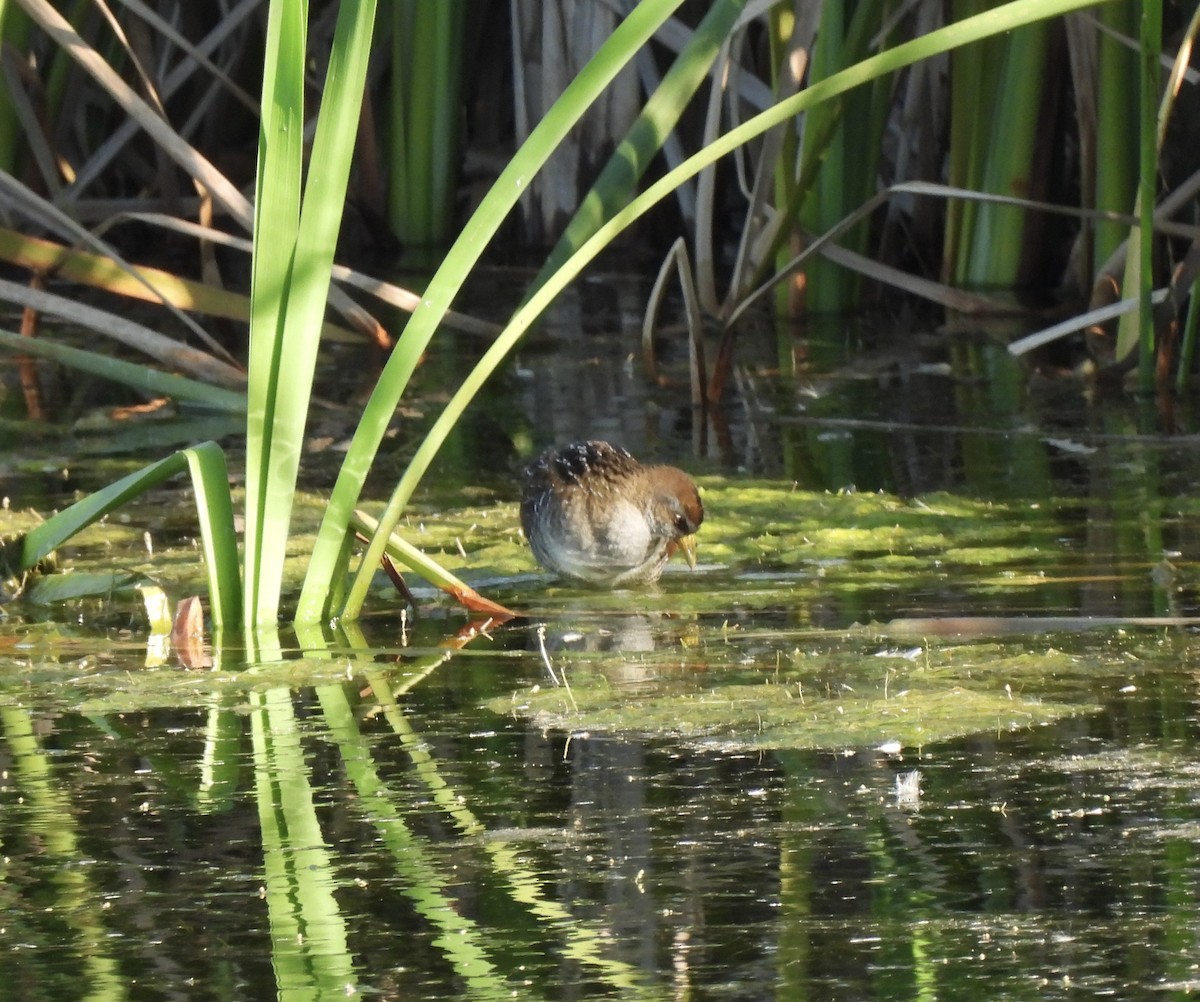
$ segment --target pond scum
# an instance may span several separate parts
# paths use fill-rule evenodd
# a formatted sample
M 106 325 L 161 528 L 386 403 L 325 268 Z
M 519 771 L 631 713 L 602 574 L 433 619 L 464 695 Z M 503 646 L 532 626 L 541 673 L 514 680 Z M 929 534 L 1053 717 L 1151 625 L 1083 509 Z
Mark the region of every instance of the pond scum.
M 573 590 L 559 587 L 533 570 L 511 504 L 410 513 L 402 531 L 454 571 L 536 618 L 552 614 L 558 632 L 594 627 L 604 617 L 653 617 L 647 631 L 677 636 L 665 649 L 622 651 L 619 639 L 606 652 L 569 651 L 564 686 L 544 685 L 490 702 L 492 710 L 527 715 L 541 726 L 661 734 L 724 747 L 837 747 L 899 742 L 908 748 L 974 731 L 1037 725 L 1092 706 L 1037 699 L 1038 679 L 1069 676 L 1075 661 L 1052 646 L 1031 653 L 1024 638 L 1011 645 L 890 642 L 886 619 L 927 611 L 932 595 L 943 610 L 958 596 L 973 608 L 991 602 L 990 610 L 1071 608 L 1070 589 L 1078 571 L 1060 542 L 1066 531 L 1050 504 L 999 504 L 938 495 L 907 502 L 882 493 L 814 493 L 759 483 L 731 485 L 714 476 L 701 480 L 710 517 L 701 540 L 699 572 L 675 568 L 660 588 L 640 593 Z M 29 581 L 28 603 L 66 603 L 78 625 L 122 623 L 127 651 L 133 651 L 148 628 L 138 613 L 140 589 L 161 589 L 177 600 L 203 587 L 193 542 L 163 523 L 161 502 L 153 506 L 160 542 L 152 545 L 138 530 L 138 509 L 84 531 L 63 558 L 61 572 Z M 104 672 L 74 673 L 70 686 L 91 710 L 189 703 L 211 689 L 311 684 L 339 674 L 326 658 L 294 657 L 284 665 L 239 665 L 232 650 L 220 663 L 223 676 L 121 675 L 106 695 Z M 19 623 L 9 619 L 22 650 L 49 652 L 59 640 L 69 649 L 88 641 L 74 628 Z M 285 581 L 299 582 L 308 539 L 302 528 L 320 512 L 320 498 L 302 497 Z M 31 522 L 30 515 L 5 510 L 0 529 L 9 538 Z M 434 591 L 417 592 L 426 616 L 449 613 Z M 380 575 L 379 594 L 392 608 L 400 602 Z M 28 671 L 8 674 L 23 690 L 32 680 Z M 43 663 L 32 674 L 50 680 L 56 673 Z M 638 692 L 631 699 L 627 688 L 636 675 Z

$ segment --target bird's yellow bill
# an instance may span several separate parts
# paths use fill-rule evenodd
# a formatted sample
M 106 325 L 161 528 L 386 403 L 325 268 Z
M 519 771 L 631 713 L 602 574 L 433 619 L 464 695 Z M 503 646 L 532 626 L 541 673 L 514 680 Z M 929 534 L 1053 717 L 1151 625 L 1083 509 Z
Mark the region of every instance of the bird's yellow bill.
M 675 547 L 682 552 L 690 568 L 694 570 L 696 565 L 696 549 L 697 541 L 695 533 L 682 537 L 675 541 Z

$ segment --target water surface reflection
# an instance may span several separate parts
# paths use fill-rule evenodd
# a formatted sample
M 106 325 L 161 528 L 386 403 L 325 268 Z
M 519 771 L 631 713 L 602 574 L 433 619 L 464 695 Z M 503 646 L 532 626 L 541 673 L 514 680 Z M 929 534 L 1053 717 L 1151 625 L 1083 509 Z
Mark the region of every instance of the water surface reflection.
M 741 750 L 698 741 L 527 726 L 520 713 L 498 711 L 496 697 L 550 684 L 531 625 L 497 641 L 499 649 L 448 662 L 404 693 L 413 662 L 377 666 L 338 683 L 298 691 L 246 689 L 206 709 L 157 708 L 86 716 L 65 707 L 8 705 L 3 716 L 6 983 L 23 999 L 51 998 L 79 983 L 105 987 L 117 998 L 202 983 L 209 997 L 295 997 L 361 991 L 396 997 L 546 996 L 911 998 L 921 993 L 1055 998 L 1081 991 L 1131 998 L 1193 983 L 1197 881 L 1196 718 L 1191 635 L 1141 632 L 1114 657 L 1112 633 L 1097 632 L 1071 649 L 1087 670 L 1070 679 L 1026 679 L 1047 698 L 1094 700 L 1097 709 L 1031 729 L 997 731 L 914 747 Z M 688 692 L 721 685 L 721 665 L 699 673 L 654 666 L 630 676 L 647 651 L 598 644 L 619 698 L 640 701 L 657 685 L 670 685 L 685 713 Z M 678 650 L 679 623 L 637 616 L 631 636 Z M 901 789 L 914 770 L 920 771 L 919 796 Z M 213 796 L 212 769 L 225 775 L 224 794 Z
M 669 573 L 655 592 L 580 593 L 503 563 L 516 550 L 510 456 L 489 464 L 470 452 L 442 486 L 457 493 L 465 469 L 490 508 L 463 572 L 530 617 L 454 646 L 462 618 L 425 592 L 416 624 L 383 612 L 340 634 L 286 639 L 277 658 L 249 662 L 234 648 L 218 649 L 212 673 L 148 662 L 137 606 L 119 601 L 72 607 L 82 626 L 24 605 L 7 608 L 0 644 L 0 998 L 220 998 L 811 998 L 832 999 L 1152 997 L 1199 988 L 1196 629 L 1196 458 L 1187 441 L 1142 434 L 1122 408 L 1059 407 L 1015 378 L 982 380 L 1006 359 L 980 344 L 859 373 L 813 355 L 781 374 L 776 351 L 746 354 L 734 401 L 742 416 L 690 457 L 707 491 L 699 573 Z M 599 371 L 595 360 L 621 355 L 588 336 L 584 309 L 576 331 L 549 326 L 510 373 L 530 425 L 546 440 L 607 434 L 652 457 L 677 458 L 696 427 L 672 395 L 653 394 L 629 367 Z M 418 541 L 452 554 L 465 532 L 434 494 L 422 500 Z M 118 555 L 137 571 L 186 582 L 196 562 Z

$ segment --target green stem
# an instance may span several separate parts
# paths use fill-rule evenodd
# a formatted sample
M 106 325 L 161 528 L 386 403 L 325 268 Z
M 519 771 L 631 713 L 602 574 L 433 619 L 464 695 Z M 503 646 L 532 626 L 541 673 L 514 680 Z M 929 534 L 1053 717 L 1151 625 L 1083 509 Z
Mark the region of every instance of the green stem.
M 1142 71 L 1139 108 L 1140 142 L 1138 199 L 1141 219 L 1137 252 L 1140 259 L 1138 290 L 1139 304 L 1139 384 L 1143 394 L 1153 392 L 1155 373 L 1155 334 L 1152 298 L 1154 281 L 1153 256 L 1155 202 L 1158 160 L 1158 140 L 1159 63 L 1162 35 L 1162 0 L 1145 0 L 1142 4 L 1140 31 Z

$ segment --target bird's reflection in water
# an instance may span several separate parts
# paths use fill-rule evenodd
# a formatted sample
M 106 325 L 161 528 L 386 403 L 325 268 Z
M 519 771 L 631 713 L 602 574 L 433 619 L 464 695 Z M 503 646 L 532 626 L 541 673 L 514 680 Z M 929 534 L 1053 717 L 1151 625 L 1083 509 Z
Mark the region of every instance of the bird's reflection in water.
M 691 659 L 664 660 L 660 657 L 646 659 L 643 655 L 681 648 L 694 628 L 692 621 L 659 613 L 593 615 L 583 618 L 560 619 L 539 625 L 530 635 L 531 648 L 541 654 L 556 683 L 560 668 L 570 669 L 572 654 L 586 655 L 588 666 L 600 669 L 609 683 L 624 690 L 659 685 L 664 679 L 692 669 Z

